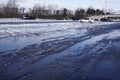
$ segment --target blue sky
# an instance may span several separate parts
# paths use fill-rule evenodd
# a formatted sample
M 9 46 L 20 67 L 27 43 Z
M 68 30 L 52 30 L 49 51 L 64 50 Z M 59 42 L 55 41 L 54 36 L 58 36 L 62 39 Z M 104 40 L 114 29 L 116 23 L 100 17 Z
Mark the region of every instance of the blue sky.
M 77 7 L 88 8 L 86 7 L 91 7 L 103 9 L 103 8 L 116 10 L 120 10 L 120 5 L 119 7 L 120 3 L 120 0 L 17 0 L 17 3 L 21 6 L 26 7 L 28 7 L 26 8 L 31 7 L 35 4 L 44 4 L 42 3 L 49 4 L 56 4 L 58 8 L 63 7 L 65 7 L 69 9 L 76 9 Z M 8 1 L 9 0 L 0 0 L 0 3 L 4 3 Z M 107 2 L 107 3 L 104 2 L 108 1 Z

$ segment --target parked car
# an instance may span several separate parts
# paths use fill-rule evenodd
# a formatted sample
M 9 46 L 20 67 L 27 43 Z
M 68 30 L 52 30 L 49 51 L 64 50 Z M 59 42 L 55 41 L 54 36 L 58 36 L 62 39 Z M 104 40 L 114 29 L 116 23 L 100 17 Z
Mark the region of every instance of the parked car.
M 35 20 L 35 17 L 27 15 L 23 15 L 22 18 L 22 19 L 29 20 Z
M 99 19 L 94 19 L 94 21 L 99 21 Z
M 111 19 L 107 18 L 101 18 L 101 20 L 99 21 L 106 22 L 111 22 Z
M 83 23 L 94 23 L 94 20 L 93 20 L 89 18 L 86 18 L 78 20 Z
M 58 16 L 57 20 L 65 20 L 65 18 L 59 17 Z
M 72 20 L 79 20 L 79 18 L 77 17 L 72 17 Z

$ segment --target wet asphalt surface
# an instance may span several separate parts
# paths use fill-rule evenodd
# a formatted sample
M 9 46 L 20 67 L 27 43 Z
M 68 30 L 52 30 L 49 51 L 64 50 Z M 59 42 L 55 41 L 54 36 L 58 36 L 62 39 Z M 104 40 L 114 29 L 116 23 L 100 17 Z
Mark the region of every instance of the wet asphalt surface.
M 109 38 L 110 35 L 107 34 L 109 34 L 115 31 L 115 32 L 120 33 L 120 23 L 117 23 L 109 25 L 104 25 L 84 28 L 86 31 L 85 35 L 81 36 L 79 36 L 71 37 L 57 38 L 50 41 L 46 41 L 40 44 L 36 44 L 28 45 L 23 48 L 19 50 L 15 50 L 7 51 L 0 52 L 0 80 L 120 80 L 120 36 L 113 38 Z M 78 28 L 74 30 L 80 31 L 83 29 L 79 28 Z M 117 33 L 113 33 L 113 35 L 116 34 Z

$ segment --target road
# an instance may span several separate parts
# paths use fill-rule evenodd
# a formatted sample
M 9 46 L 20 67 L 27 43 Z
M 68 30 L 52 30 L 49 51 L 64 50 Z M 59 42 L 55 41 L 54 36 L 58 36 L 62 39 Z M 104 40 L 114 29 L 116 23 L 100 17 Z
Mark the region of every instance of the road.
M 17 37 L 17 40 L 13 40 L 13 36 L 15 39 L 17 35 L 18 36 L 18 33 L 10 36 L 6 35 L 0 38 L 2 42 L 0 48 L 1 48 L 0 57 L 0 79 L 3 80 L 120 80 L 120 23 L 114 23 L 90 26 L 82 27 L 75 27 L 75 25 L 81 24 L 79 23 L 70 23 L 71 27 L 70 27 L 66 29 L 60 28 L 56 30 L 50 31 L 49 30 L 44 33 L 40 31 L 39 33 L 35 31 L 35 33 L 31 33 L 31 36 L 27 36 L 29 32 L 23 34 L 19 32 L 19 37 Z M 59 25 L 64 27 L 65 25 L 69 26 L 68 24 L 64 24 L 64 26 L 59 24 L 54 25 L 54 26 L 58 26 Z M 18 48 L 21 43 L 22 45 L 23 46 L 18 49 L 16 48 Z M 7 41 L 3 44 L 2 43 L 6 40 L 10 40 L 10 41 Z M 11 37 L 12 39 L 12 43 L 6 43 L 11 41 Z M 4 28 L 0 28 L 2 30 L 6 28 L 7 27 L 2 27 Z M 30 30 L 27 26 L 26 31 Z M 4 46 L 5 43 L 9 47 Z M 15 26 L 13 30 L 13 26 L 12 26 L 13 31 L 16 27 Z M 35 29 L 39 29 L 36 26 Z M 5 48 L 3 51 L 3 45 L 4 47 Z M 49 23 L 49 26 L 54 27 L 50 25 Z M 11 27 L 9 27 L 8 30 L 10 29 Z M 6 34 L 6 32 L 2 32 L 4 33 Z M 23 41 L 20 40 L 22 39 Z

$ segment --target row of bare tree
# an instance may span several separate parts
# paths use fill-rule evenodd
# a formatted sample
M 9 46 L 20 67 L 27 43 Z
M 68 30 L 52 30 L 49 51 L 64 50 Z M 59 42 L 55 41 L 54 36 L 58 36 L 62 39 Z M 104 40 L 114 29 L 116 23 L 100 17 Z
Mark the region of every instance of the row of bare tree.
M 8 4 L 3 5 L 5 4 L 1 4 L 0 7 L 0 17 L 10 18 L 11 17 L 19 17 L 19 9 L 17 3 L 16 5 L 16 0 L 10 0 L 6 3 Z
M 78 8 L 78 9 L 73 11 L 66 8 L 58 9 L 56 9 L 56 6 L 52 5 L 42 5 L 36 4 L 35 7 L 34 5 L 32 9 L 29 9 L 29 11 L 25 12 L 25 8 L 18 8 L 20 7 L 16 4 L 16 0 L 10 0 L 6 3 L 8 4 L 1 5 L 0 8 L 0 17 L 3 18 L 14 18 L 21 17 L 23 13 L 24 14 L 31 15 L 31 16 L 35 16 L 37 18 L 52 18 L 50 19 L 59 18 L 64 18 L 68 19 L 73 17 L 82 18 L 87 16 L 96 15 L 101 15 L 105 14 L 104 10 L 97 9 L 91 8 L 86 9 Z

